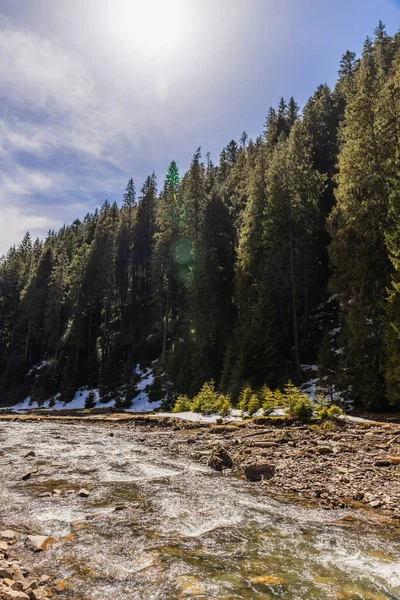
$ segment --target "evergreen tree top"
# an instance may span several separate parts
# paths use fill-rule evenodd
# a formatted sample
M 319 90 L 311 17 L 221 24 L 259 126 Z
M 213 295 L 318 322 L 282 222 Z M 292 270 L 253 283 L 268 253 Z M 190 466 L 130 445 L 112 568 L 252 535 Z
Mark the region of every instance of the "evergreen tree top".
M 166 176 L 166 180 L 169 186 L 176 187 L 179 185 L 180 181 L 179 171 L 175 161 L 172 161 L 169 166 L 168 171 Z

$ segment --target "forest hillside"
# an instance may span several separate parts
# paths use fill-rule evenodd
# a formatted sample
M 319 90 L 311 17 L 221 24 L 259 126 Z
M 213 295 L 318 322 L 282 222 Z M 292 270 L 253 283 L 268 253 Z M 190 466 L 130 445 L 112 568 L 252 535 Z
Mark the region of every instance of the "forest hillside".
M 380 22 L 372 39 L 367 38 L 360 58 L 348 50 L 343 56 L 334 90 L 321 83 L 301 111 L 294 98 L 281 99 L 278 106 L 268 111 L 263 129 L 255 140 L 244 133 L 223 148 L 216 163 L 198 147 L 185 174 L 172 161 L 164 181 L 158 182 L 153 172 L 138 191 L 130 178 L 120 205 L 105 202 L 98 211 L 50 233 L 45 240 L 32 240 L 29 233 L 0 260 L 0 405 L 11 405 L 29 397 L 40 404 L 57 394 L 67 402 L 80 387 L 99 390 L 104 403 L 116 398 L 121 406 L 129 406 L 137 393 L 138 365 L 154 370 L 148 398 L 171 406 L 179 394 L 195 395 L 206 381 L 214 380 L 218 389 L 236 400 L 244 386 L 279 388 L 291 380 L 301 386 L 315 369 L 325 394 L 339 394 L 345 404 L 377 410 L 399 409 L 400 397 L 400 33 L 390 38 Z

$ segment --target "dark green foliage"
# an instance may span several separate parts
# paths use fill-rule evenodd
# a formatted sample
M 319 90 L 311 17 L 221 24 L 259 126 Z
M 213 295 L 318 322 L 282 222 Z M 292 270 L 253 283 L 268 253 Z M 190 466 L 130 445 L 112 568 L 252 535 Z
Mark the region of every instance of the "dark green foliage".
M 88 409 L 92 409 L 95 407 L 96 401 L 96 397 L 94 392 L 92 391 L 90 391 L 86 397 L 85 400 L 85 408 Z

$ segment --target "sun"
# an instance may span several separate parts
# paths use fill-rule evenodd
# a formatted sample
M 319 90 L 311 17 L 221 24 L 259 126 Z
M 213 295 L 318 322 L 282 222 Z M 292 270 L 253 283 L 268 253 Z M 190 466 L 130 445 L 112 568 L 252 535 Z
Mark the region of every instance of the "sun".
M 175 51 L 180 46 L 180 37 L 184 34 L 185 24 L 185 8 L 183 0 L 121 0 L 112 5 L 112 14 L 108 15 L 109 21 L 108 25 L 120 43 L 125 49 L 129 48 L 137 55 L 160 57 Z

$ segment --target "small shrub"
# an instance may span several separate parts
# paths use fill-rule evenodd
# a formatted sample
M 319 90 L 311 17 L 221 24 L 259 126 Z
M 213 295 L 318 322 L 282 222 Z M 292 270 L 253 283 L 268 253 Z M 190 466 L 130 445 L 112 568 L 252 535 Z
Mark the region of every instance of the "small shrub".
M 222 416 L 228 416 L 230 413 L 232 409 L 231 398 L 227 395 L 221 394 L 219 397 L 219 411 L 217 412 L 220 412 Z
M 188 396 L 184 395 L 180 395 L 176 400 L 175 404 L 173 408 L 173 412 L 176 413 L 191 411 L 192 409 L 192 404 Z
M 280 389 L 276 389 L 273 393 L 271 402 L 273 407 L 272 410 L 276 408 L 286 408 L 287 406 L 287 401 L 285 396 Z
M 328 420 L 334 420 L 338 417 L 344 413 L 341 408 L 334 404 L 330 405 L 324 404 L 320 404 L 317 409 L 318 418 L 323 421 Z
M 265 412 L 267 414 L 271 413 L 276 407 L 275 402 L 275 397 L 273 393 L 268 386 L 264 385 L 259 391 L 259 395 L 261 399 L 261 406 Z
M 243 412 L 248 412 L 249 405 L 250 399 L 253 393 L 251 387 L 247 386 L 245 387 L 244 387 L 240 393 L 238 403 L 238 408 Z
M 215 389 L 215 384 L 213 380 L 209 382 L 204 383 L 199 393 L 194 397 L 192 406 L 192 410 L 205 414 L 210 414 L 218 412 L 218 394 Z
M 253 393 L 250 397 L 248 404 L 248 412 L 250 415 L 254 415 L 261 407 L 261 401 L 259 395 Z
M 87 395 L 85 401 L 85 409 L 91 409 L 95 408 L 96 400 L 96 396 L 94 391 L 90 391 Z
M 289 412 L 291 416 L 305 421 L 311 419 L 313 412 L 313 406 L 311 401 L 306 394 L 302 395 L 300 393 L 295 401 L 293 402 L 289 408 Z

